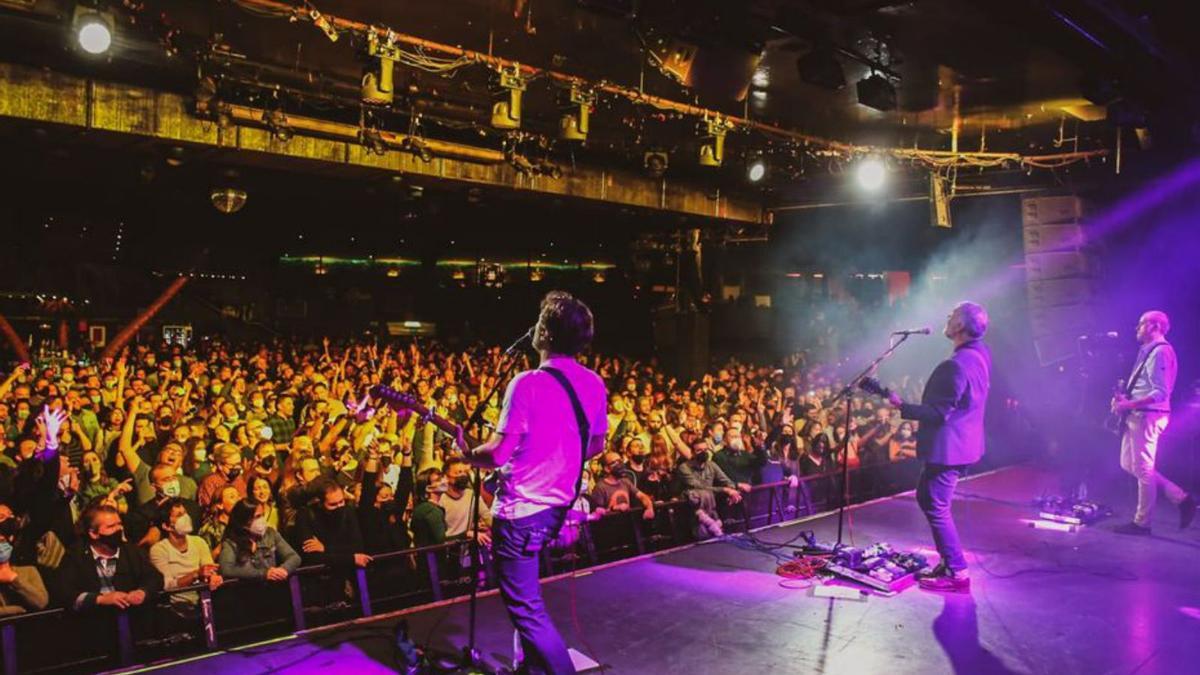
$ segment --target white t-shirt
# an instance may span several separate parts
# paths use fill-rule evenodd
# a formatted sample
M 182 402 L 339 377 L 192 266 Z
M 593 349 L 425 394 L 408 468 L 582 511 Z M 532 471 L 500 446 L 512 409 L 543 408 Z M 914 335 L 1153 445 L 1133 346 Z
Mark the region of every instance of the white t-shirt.
M 518 374 L 510 383 L 506 391 L 503 409 L 497 431 L 520 436 L 512 456 L 495 455 L 498 466 L 498 486 L 492 511 L 494 517 L 509 520 L 529 516 L 551 507 L 570 505 L 574 498 L 581 467 L 582 451 L 578 426 L 569 396 L 553 375 L 537 369 Z M 591 436 L 604 438 L 607 430 L 607 398 L 603 379 L 571 357 L 553 357 L 543 364 L 560 370 L 572 385 L 589 421 Z
M 474 493 L 472 489 L 468 487 L 458 499 L 453 498 L 449 492 L 442 495 L 439 504 L 445 512 L 446 530 L 446 537 L 451 538 L 466 534 L 468 530 L 471 508 Z M 478 519 L 484 529 L 490 528 L 491 522 L 491 513 L 486 503 L 481 499 L 479 503 Z

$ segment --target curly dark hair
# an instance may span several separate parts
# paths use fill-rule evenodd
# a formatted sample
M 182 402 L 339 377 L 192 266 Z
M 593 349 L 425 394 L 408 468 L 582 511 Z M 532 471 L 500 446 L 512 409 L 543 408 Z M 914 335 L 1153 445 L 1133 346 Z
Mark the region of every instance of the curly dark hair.
M 581 352 L 589 346 L 594 334 L 594 324 L 592 312 L 585 303 L 565 291 L 550 291 L 541 302 L 539 321 L 540 330 L 535 335 L 535 347 L 540 349 L 545 347 L 552 353 L 573 356 Z

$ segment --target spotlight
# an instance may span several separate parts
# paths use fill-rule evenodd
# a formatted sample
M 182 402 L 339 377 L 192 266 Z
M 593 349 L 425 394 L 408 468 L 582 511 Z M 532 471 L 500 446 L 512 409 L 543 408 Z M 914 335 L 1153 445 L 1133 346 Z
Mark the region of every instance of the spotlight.
M 216 209 L 222 213 L 229 214 L 237 212 L 245 205 L 247 198 L 247 193 L 243 190 L 231 187 L 214 189 L 210 194 L 210 198 L 211 202 Z
M 647 150 L 643 156 L 643 165 L 647 173 L 654 178 L 661 178 L 665 173 L 669 165 L 669 157 L 667 152 L 662 150 Z
M 285 113 L 282 110 L 276 109 L 274 110 L 265 110 L 263 116 L 262 121 L 268 128 L 274 138 L 281 142 L 288 142 L 294 135 L 294 130 L 290 127 Z
M 390 105 L 394 99 L 394 63 L 400 59 L 400 50 L 395 46 L 393 34 L 389 31 L 382 42 L 378 34 L 373 30 L 368 34 L 367 55 L 372 61 L 372 66 L 376 65 L 373 60 L 378 59 L 378 71 L 371 67 L 364 73 L 361 84 L 361 99 L 364 103 L 383 106 Z
M 858 103 L 865 106 L 881 111 L 890 111 L 897 108 L 897 96 L 896 89 L 886 77 L 877 73 L 873 74 L 859 81 L 856 86 Z
M 699 162 L 701 166 L 718 167 L 723 163 L 725 135 L 732 126 L 727 120 L 718 117 L 705 120 L 703 129 L 708 134 L 701 143 L 699 153 Z
M 593 273 L 592 278 L 593 282 L 599 284 L 605 283 L 606 279 L 606 273 L 602 270 L 597 270 Z
M 84 51 L 93 55 L 105 54 L 111 48 L 114 23 L 112 15 L 105 12 L 101 12 L 91 8 L 81 6 L 76 8 L 74 16 L 74 26 L 79 47 Z
M 755 157 L 747 166 L 747 178 L 749 182 L 756 183 L 762 180 L 765 176 L 767 172 L 767 167 L 765 161 L 760 157 Z
M 869 192 L 876 192 L 884 185 L 886 178 L 886 168 L 883 162 L 879 158 L 871 156 L 864 159 L 859 162 L 856 168 L 856 177 L 860 186 L 865 190 Z
M 375 128 L 364 127 L 359 130 L 359 142 L 370 152 L 376 155 L 382 156 L 387 154 L 389 147 L 380 130 Z
M 571 141 L 586 141 L 589 130 L 589 123 L 590 107 L 595 98 L 593 92 L 582 90 L 576 86 L 572 86 L 569 93 L 568 103 L 570 107 L 575 109 L 564 113 L 560 119 L 560 139 Z
M 500 100 L 494 103 L 492 109 L 491 123 L 493 127 L 500 129 L 518 129 L 521 124 L 521 106 L 522 96 L 526 86 L 526 81 L 521 73 L 519 64 L 514 64 L 512 68 L 508 70 L 502 68 L 497 71 L 498 93 L 508 100 Z
M 321 14 L 317 9 L 313 8 L 308 13 L 310 19 L 315 26 L 324 33 L 331 42 L 337 42 L 339 35 L 337 28 L 333 24 L 329 16 Z
M 537 267 L 533 267 L 530 271 L 530 282 L 539 282 L 543 281 L 545 274 L 541 268 Z

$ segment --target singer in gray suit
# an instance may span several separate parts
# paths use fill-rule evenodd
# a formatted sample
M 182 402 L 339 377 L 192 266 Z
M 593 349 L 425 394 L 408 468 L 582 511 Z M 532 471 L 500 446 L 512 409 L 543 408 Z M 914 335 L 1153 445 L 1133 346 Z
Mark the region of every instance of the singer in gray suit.
M 917 437 L 917 456 L 925 463 L 917 488 L 917 500 L 930 525 L 935 544 L 942 561 L 919 581 L 922 588 L 936 591 L 969 592 L 970 584 L 966 562 L 951 511 L 951 502 L 956 485 L 966 468 L 980 460 L 985 452 L 984 415 L 990 384 L 991 354 L 982 340 L 988 326 L 988 315 L 981 305 L 963 301 L 949 314 L 943 333 L 954 343 L 954 353 L 938 365 L 930 376 L 919 404 L 905 403 L 893 392 L 889 398 L 891 403 L 900 409 L 902 418 L 920 421 Z

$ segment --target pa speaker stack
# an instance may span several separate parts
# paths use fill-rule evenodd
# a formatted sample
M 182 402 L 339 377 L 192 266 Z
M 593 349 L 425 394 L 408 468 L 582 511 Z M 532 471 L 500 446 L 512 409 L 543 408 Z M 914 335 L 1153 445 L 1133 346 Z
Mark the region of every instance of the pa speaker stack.
M 1022 212 L 1028 305 L 1033 336 L 1039 361 L 1043 365 L 1052 365 L 1076 355 L 1080 336 L 1094 332 L 1096 317 L 1094 302 L 1093 265 L 1085 251 L 1086 239 L 1083 225 L 1083 203 L 1076 196 L 1054 196 L 1022 199 Z

